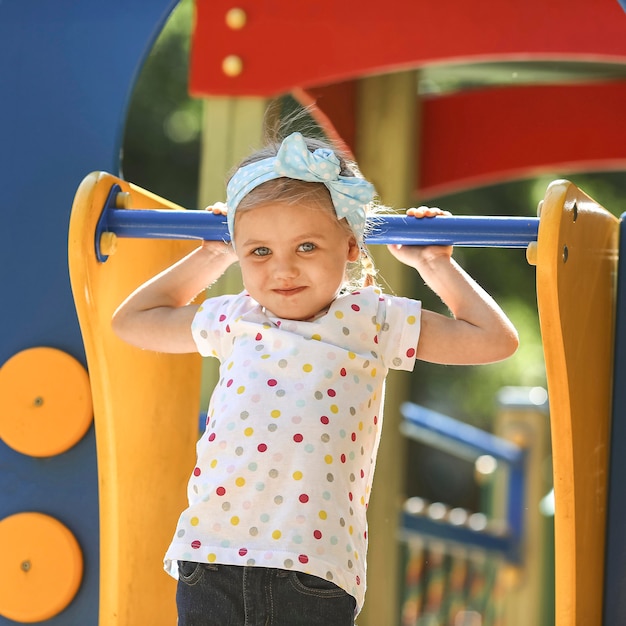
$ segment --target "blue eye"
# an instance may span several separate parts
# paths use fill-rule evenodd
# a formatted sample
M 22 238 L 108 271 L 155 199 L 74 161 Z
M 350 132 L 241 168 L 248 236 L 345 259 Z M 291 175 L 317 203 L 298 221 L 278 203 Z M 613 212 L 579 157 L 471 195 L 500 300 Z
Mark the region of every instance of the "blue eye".
M 315 244 L 314 244 L 310 242 L 306 242 L 306 243 L 301 244 L 298 249 L 303 252 L 309 252 L 313 251 L 316 247 Z
M 271 252 L 269 248 L 263 246 L 253 250 L 253 254 L 257 256 L 266 256 L 270 254 L 271 254 Z

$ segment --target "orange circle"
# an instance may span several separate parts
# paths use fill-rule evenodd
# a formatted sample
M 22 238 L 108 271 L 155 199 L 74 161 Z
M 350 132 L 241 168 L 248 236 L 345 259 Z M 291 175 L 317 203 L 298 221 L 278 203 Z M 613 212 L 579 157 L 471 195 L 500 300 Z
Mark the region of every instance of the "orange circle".
M 34 512 L 13 514 L 0 522 L 0 553 L 2 560 L 2 567 L 0 571 L 0 615 L 21 623 L 31 623 L 50 619 L 68 606 L 78 591 L 83 573 L 83 562 L 81 550 L 74 536 L 69 529 L 53 517 Z
M 85 434 L 91 423 L 93 415 L 90 385 L 87 371 L 77 360 L 63 351 L 46 347 L 36 347 L 19 352 L 6 361 L 0 369 L 0 438 L 10 447 L 21 453 L 36 457 L 47 457 L 63 453 L 77 443 Z

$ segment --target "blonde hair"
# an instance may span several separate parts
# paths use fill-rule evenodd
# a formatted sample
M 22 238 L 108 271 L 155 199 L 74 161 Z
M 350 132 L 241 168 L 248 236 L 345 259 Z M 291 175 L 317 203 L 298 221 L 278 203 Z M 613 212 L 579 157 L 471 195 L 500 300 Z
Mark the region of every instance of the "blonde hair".
M 237 205 L 237 214 L 259 205 L 271 202 L 292 205 L 304 202 L 330 212 L 337 217 L 328 188 L 323 183 L 309 182 L 283 177 L 262 183 L 247 194 Z M 350 291 L 363 287 L 375 285 L 376 268 L 366 247 L 362 244 L 359 261 L 349 263 L 344 289 Z M 308 149 L 313 152 L 317 149 L 331 149 L 339 159 L 342 176 L 351 177 L 355 176 L 362 177 L 356 164 L 343 153 L 331 144 L 316 138 L 304 137 Z M 264 147 L 248 156 L 230 173 L 229 180 L 239 168 L 264 159 L 276 156 L 283 140 L 274 139 L 269 140 Z M 365 206 L 366 216 L 365 234 L 371 230 L 379 204 L 375 200 Z M 351 233 L 352 231 L 346 220 L 337 218 L 341 226 Z

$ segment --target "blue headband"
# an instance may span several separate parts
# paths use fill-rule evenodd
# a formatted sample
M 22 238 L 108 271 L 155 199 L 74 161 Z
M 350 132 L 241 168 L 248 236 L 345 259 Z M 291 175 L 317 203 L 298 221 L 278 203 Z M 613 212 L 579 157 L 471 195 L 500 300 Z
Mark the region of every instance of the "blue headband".
M 363 243 L 366 218 L 364 206 L 372 201 L 375 192 L 372 184 L 362 178 L 342 175 L 339 159 L 332 150 L 321 148 L 311 152 L 308 148 L 302 135 L 296 132 L 284 139 L 276 156 L 251 163 L 238 169 L 229 182 L 227 188 L 227 221 L 231 240 L 234 240 L 234 221 L 236 209 L 243 198 L 255 188 L 265 182 L 284 177 L 310 182 L 322 183 L 328 188 L 338 219 L 345 218 L 355 235 L 359 244 Z

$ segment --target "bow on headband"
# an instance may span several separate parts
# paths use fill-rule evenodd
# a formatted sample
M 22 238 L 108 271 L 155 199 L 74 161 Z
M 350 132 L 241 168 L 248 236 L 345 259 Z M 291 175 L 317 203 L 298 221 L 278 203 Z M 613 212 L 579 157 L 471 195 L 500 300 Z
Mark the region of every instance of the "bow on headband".
M 276 156 L 257 161 L 239 168 L 229 182 L 227 188 L 227 219 L 229 232 L 232 240 L 234 236 L 234 220 L 236 208 L 244 197 L 256 187 L 267 181 L 284 177 L 310 182 L 322 183 L 328 188 L 338 219 L 345 218 L 356 236 L 359 245 L 363 243 L 364 232 L 366 219 L 364 206 L 372 201 L 375 192 L 372 184 L 362 178 L 340 175 L 340 161 L 331 149 L 316 149 L 313 153 L 309 150 L 302 135 L 296 132 L 284 139 Z

